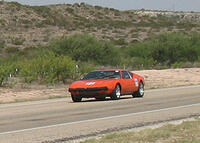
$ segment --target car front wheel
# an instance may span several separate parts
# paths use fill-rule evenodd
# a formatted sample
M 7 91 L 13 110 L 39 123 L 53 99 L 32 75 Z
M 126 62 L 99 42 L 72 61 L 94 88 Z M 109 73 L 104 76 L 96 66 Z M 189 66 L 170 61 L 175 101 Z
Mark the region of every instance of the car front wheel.
M 82 97 L 77 95 L 71 95 L 72 101 L 75 102 L 81 102 L 82 101 Z
M 112 94 L 111 95 L 111 99 L 114 100 L 118 100 L 120 98 L 121 94 L 121 90 L 119 85 L 117 85 L 114 90 Z

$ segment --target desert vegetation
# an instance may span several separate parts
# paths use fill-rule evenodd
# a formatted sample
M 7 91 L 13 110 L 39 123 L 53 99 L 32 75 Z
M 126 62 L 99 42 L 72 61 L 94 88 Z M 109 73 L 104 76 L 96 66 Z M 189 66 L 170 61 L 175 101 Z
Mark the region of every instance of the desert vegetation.
M 185 67 L 187 68 L 200 66 L 200 51 L 199 44 L 200 34 L 194 33 L 187 34 L 179 32 L 175 32 L 173 33 L 163 33 L 159 35 L 153 35 L 147 40 L 143 42 L 137 42 L 119 47 L 114 42 L 102 40 L 99 40 L 95 37 L 89 34 L 76 34 L 71 36 L 53 40 L 46 46 L 40 47 L 36 47 L 14 50 L 11 48 L 3 51 L 5 55 L 0 57 L 0 85 L 4 86 L 9 77 L 15 77 L 22 78 L 24 82 L 29 83 L 36 81 L 36 82 L 44 84 L 54 84 L 60 82 L 67 83 L 69 79 L 76 79 L 88 72 L 96 68 L 103 67 L 101 66 L 108 67 L 122 68 L 124 67 L 137 70 L 144 69 L 157 69 L 174 68 Z

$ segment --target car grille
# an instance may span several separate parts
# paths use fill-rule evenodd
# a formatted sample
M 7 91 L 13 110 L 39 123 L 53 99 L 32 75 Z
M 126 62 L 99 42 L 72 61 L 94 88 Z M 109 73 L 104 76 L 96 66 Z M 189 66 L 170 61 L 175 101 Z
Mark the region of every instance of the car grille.
M 81 92 L 79 93 L 85 92 L 83 93 L 88 92 L 95 92 L 102 91 L 106 91 L 109 89 L 106 87 L 101 87 L 99 88 L 79 88 L 73 89 L 69 89 L 69 92 Z

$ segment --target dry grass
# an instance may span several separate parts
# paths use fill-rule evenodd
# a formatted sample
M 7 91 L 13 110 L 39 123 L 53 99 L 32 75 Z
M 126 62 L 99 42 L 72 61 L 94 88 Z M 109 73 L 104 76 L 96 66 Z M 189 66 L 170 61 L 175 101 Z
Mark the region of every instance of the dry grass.
M 153 129 L 145 129 L 141 131 L 131 132 L 123 132 L 111 134 L 105 136 L 99 139 L 93 139 L 82 142 L 83 143 L 199 143 L 200 141 L 200 119 L 198 119 L 194 121 L 186 121 L 179 125 L 173 125 L 171 124 L 165 125 L 161 127 Z

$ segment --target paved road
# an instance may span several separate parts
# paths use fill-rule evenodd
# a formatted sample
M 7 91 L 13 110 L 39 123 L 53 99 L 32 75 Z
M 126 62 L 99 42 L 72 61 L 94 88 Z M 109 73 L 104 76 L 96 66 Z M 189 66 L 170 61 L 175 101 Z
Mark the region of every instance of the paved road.
M 122 97 L 122 99 L 117 101 L 108 100 L 104 101 L 86 100 L 80 103 L 72 103 L 71 99 L 59 99 L 43 101 L 9 104 L 0 105 L 0 143 L 40 143 L 44 141 L 62 140 L 67 141 L 68 139 L 77 138 L 82 136 L 93 135 L 100 133 L 141 126 L 148 124 L 165 121 L 184 118 L 200 114 L 200 86 L 193 86 L 189 87 L 182 87 L 176 88 L 148 90 L 144 98 L 133 98 L 129 96 Z

